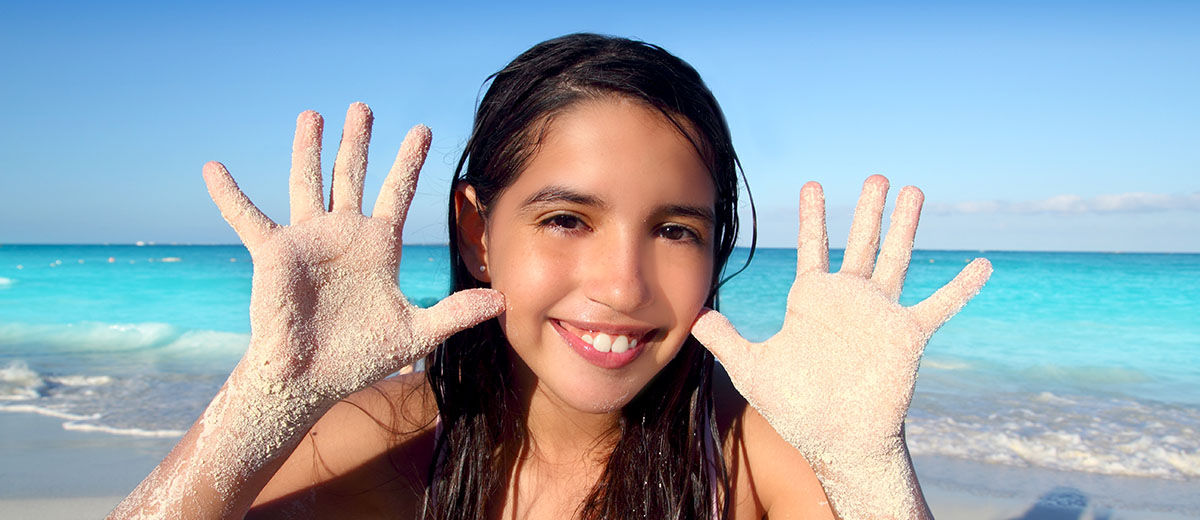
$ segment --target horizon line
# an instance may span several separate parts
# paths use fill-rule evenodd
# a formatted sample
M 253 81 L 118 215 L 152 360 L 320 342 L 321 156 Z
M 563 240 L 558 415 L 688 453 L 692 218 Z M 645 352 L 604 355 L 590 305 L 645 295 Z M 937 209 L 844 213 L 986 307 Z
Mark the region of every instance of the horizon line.
M 1200 251 L 1160 251 L 1138 250 L 1070 250 L 1032 249 L 989 249 L 967 248 L 956 249 L 934 248 L 914 248 L 913 251 L 950 252 L 971 252 L 986 253 L 990 252 L 1005 253 L 1076 253 L 1111 254 L 1200 254 Z M 105 242 L 83 243 L 57 242 L 25 243 L 10 243 L 0 242 L 0 249 L 9 246 L 75 246 L 120 247 L 232 247 L 245 246 L 240 243 L 193 243 L 181 242 L 161 243 L 149 241 L 128 243 L 122 242 Z M 433 247 L 447 247 L 449 243 L 411 243 L 406 246 Z M 766 246 L 758 245 L 757 250 L 771 249 L 778 250 L 796 250 L 796 247 L 786 247 Z M 829 251 L 844 251 L 844 247 L 830 247 Z M 749 250 L 749 246 L 735 246 L 735 249 Z

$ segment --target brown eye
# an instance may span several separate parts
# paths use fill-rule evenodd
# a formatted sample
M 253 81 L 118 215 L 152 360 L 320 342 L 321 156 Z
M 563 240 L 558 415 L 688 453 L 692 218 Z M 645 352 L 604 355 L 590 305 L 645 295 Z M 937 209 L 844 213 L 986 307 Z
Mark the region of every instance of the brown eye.
M 578 218 L 571 215 L 562 214 L 551 217 L 547 222 L 548 224 L 562 229 L 571 230 L 579 229 L 582 225 L 582 224 Z
M 698 236 L 690 229 L 686 227 L 677 225 L 667 225 L 659 228 L 658 236 L 674 241 L 691 241 L 698 240 Z
M 539 228 L 566 235 L 574 235 L 588 230 L 586 223 L 578 216 L 568 213 L 559 213 L 545 218 L 538 223 Z

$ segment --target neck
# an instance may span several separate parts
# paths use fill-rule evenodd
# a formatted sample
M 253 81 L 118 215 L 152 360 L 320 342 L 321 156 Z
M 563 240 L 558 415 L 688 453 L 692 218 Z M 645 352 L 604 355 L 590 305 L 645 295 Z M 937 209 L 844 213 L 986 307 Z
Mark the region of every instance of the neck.
M 527 444 L 523 448 L 526 457 L 532 457 L 545 462 L 575 464 L 586 461 L 602 464 L 619 438 L 621 411 L 594 413 L 577 410 L 566 403 L 542 386 L 534 375 L 518 360 L 515 368 L 520 385 L 526 419 Z

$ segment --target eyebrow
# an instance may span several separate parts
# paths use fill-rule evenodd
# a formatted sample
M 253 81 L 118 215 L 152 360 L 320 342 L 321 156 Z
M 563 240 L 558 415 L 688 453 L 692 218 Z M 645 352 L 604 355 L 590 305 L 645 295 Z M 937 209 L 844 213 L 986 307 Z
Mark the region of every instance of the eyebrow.
M 563 202 L 593 207 L 602 210 L 609 209 L 609 205 L 601 199 L 595 196 L 579 192 L 563 186 L 553 185 L 541 189 L 530 196 L 521 205 L 522 209 L 548 204 Z M 706 225 L 713 225 L 716 221 L 714 210 L 708 207 L 677 204 L 662 206 L 656 213 L 666 215 L 689 217 L 703 221 Z
M 699 206 L 675 205 L 669 205 L 662 208 L 662 213 L 669 215 L 675 215 L 694 218 L 703 221 L 705 224 L 710 226 L 715 224 L 715 216 L 714 212 L 711 208 Z
M 531 206 L 547 204 L 559 202 L 565 202 L 594 207 L 601 209 L 608 209 L 608 205 L 603 201 L 597 197 L 581 193 L 562 186 L 552 185 L 541 189 L 526 199 L 521 206 L 524 208 Z

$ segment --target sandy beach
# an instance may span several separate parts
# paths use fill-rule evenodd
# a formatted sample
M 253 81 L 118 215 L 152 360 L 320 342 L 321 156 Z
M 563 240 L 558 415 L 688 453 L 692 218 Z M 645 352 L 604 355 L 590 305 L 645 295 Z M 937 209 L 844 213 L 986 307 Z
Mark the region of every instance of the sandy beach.
M 991 464 L 947 457 L 919 456 L 913 459 L 925 494 L 936 519 L 1048 520 L 1182 519 L 1198 517 L 1200 510 L 1196 506 L 1196 487 L 1194 483 L 1158 479 L 1123 477 Z
M 0 413 L 0 457 L 6 462 L 0 470 L 0 518 L 45 520 L 103 518 L 158 462 L 176 440 L 114 436 L 103 433 L 64 431 L 61 419 L 22 413 Z M 1175 519 L 1194 518 L 1200 511 L 1166 510 L 1166 505 L 1184 503 L 1195 490 L 1192 484 L 1154 479 L 1119 478 L 1001 466 L 935 457 L 919 457 L 915 460 L 927 498 L 936 517 L 945 520 L 1062 520 Z
M 157 464 L 177 440 L 129 437 L 63 430 L 61 419 L 25 413 L 0 413 L 0 458 L 4 463 L 0 469 L 0 518 L 40 520 L 102 518 Z

